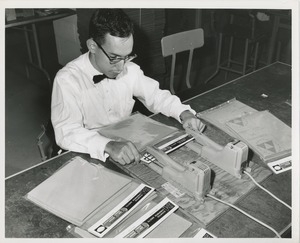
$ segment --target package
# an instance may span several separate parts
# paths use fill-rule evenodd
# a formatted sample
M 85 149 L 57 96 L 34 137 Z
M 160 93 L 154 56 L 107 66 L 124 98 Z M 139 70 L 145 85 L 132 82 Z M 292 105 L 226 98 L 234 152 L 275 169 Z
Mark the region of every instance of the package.
M 76 156 L 59 169 L 55 173 L 32 190 L 26 195 L 26 199 L 55 215 L 71 223 L 67 229 L 77 237 L 98 237 L 90 233 L 89 229 L 103 219 L 107 218 L 112 218 L 119 214 L 120 218 L 103 236 L 107 238 L 115 237 L 118 234 L 134 221 L 153 207 L 158 203 L 157 194 L 153 188 L 141 183 L 130 177 L 111 170 L 99 164 L 90 163 L 78 156 Z M 178 237 L 193 224 L 191 222 L 173 213 L 169 217 L 151 232 L 149 233 L 149 237 L 161 237 L 165 236 Z M 129 212 L 122 215 L 121 213 L 124 208 Z
M 99 128 L 99 133 L 107 137 L 114 139 L 123 139 L 128 140 L 134 143 L 137 148 L 140 152 L 144 150 L 146 146 L 150 146 L 154 143 L 171 134 L 178 130 L 177 128 L 165 125 L 152 119 L 137 112 L 126 119 L 116 123 L 103 127 Z
M 197 115 L 199 118 L 207 121 L 220 129 L 233 137 L 236 135 L 226 126 L 226 122 L 236 119 L 238 120 L 241 117 L 252 113 L 258 111 L 253 108 L 249 106 L 234 98 L 235 99 L 228 100 L 228 101 L 216 106 L 201 112 L 197 113 Z
M 197 114 L 198 117 L 207 121 L 214 125 L 231 136 L 242 141 L 248 145 L 265 163 L 283 158 L 291 155 L 291 128 L 268 111 L 266 110 L 262 111 L 258 111 L 251 107 L 235 99 L 232 99 L 222 104 Z
M 172 213 L 166 218 L 150 232 L 143 237 L 148 238 L 178 238 L 191 227 L 193 223 L 189 220 L 181 216 L 176 213 Z M 156 197 L 152 195 L 145 200 L 129 215 L 103 237 L 104 238 L 110 238 L 119 237 L 122 232 L 130 227 L 130 226 L 135 224 L 139 219 L 145 215 L 162 201 L 160 197 Z M 68 229 L 70 233 L 77 237 L 92 238 L 96 238 L 96 236 L 90 233 L 89 229 L 93 223 L 88 221 L 80 227 L 68 226 Z
M 68 162 L 51 176 L 27 194 L 27 199 L 61 218 L 62 218 L 75 225 L 79 226 L 99 211 L 103 211 L 104 208 L 108 210 L 116 205 L 120 202 L 131 192 L 139 186 L 139 183 L 129 177 L 106 168 L 98 163 L 98 165 L 88 162 L 80 157 L 77 156 Z
M 239 139 L 245 142 L 264 162 L 268 162 L 280 159 L 291 155 L 291 146 L 292 142 L 291 135 L 291 128 L 276 117 L 268 111 L 260 111 L 240 117 L 238 120 L 236 119 L 226 122 L 226 125 L 235 136 Z

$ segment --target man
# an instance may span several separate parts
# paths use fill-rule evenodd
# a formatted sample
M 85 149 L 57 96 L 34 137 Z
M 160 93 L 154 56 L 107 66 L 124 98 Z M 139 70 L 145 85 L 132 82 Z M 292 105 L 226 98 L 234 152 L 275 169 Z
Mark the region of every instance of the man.
M 95 129 L 121 120 L 131 115 L 134 104 L 133 97 L 137 97 L 151 112 L 156 113 L 160 112 L 165 115 L 173 117 L 184 125 L 200 131 L 205 126 L 194 116 L 195 112 L 190 106 L 182 104 L 177 96 L 172 95 L 169 91 L 159 89 L 159 82 L 145 76 L 138 65 L 130 61 L 136 56 L 132 54 L 133 46 L 133 25 L 129 18 L 122 10 L 114 9 L 103 9 L 95 11 L 90 20 L 89 33 L 89 38 L 86 43 L 89 51 L 69 63 L 57 73 L 54 82 L 52 97 L 51 116 L 57 144 L 65 149 L 83 153 L 89 153 L 91 157 L 105 161 L 108 156 L 122 164 L 127 164 L 140 159 L 139 152 L 131 141 L 116 141 L 100 135 Z M 96 79 L 102 74 L 106 76 L 100 81 Z

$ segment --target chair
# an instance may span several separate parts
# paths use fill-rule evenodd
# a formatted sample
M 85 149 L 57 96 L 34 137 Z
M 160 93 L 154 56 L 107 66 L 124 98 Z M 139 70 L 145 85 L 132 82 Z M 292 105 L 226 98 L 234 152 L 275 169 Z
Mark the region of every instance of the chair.
M 171 70 L 170 79 L 170 90 L 172 94 L 175 94 L 174 83 L 174 79 L 176 59 L 176 54 L 180 52 L 189 51 L 189 55 L 187 68 L 186 75 L 186 84 L 188 88 L 191 88 L 190 80 L 190 76 L 194 49 L 204 46 L 204 33 L 202 29 L 195 29 L 178 33 L 163 37 L 161 40 L 162 53 L 163 57 L 172 56 Z
M 44 125 L 42 123 L 41 128 L 42 130 L 40 134 L 38 135 L 37 140 L 37 144 L 41 157 L 42 161 L 43 161 L 47 160 L 50 156 L 49 145 L 49 141 L 46 141 L 45 139 L 45 135 L 46 129 Z
M 218 24 L 222 25 L 220 29 L 215 28 L 215 30 L 218 34 L 217 61 L 217 67 L 215 71 L 204 83 L 207 83 L 218 74 L 220 70 L 226 70 L 225 78 L 226 81 L 228 72 L 230 72 L 241 75 L 244 75 L 249 72 L 257 69 L 258 61 L 259 44 L 266 38 L 265 34 L 258 28 L 255 14 L 250 10 L 226 10 L 229 15 L 229 24 L 220 23 Z M 238 47 L 233 45 L 238 41 L 245 44 L 242 48 L 244 49 L 242 61 L 233 58 L 234 50 Z M 224 52 L 223 48 L 225 47 L 224 42 L 229 42 L 228 52 L 226 57 L 223 56 Z M 254 54 L 252 63 L 250 62 L 251 51 L 253 55 L 254 50 Z M 215 23 L 215 18 L 211 21 Z M 241 66 L 241 68 L 237 68 L 237 66 Z
M 37 144 L 41 157 L 42 161 L 44 161 L 51 158 L 56 156 L 66 151 L 62 149 L 56 144 L 55 138 L 54 131 L 51 120 L 49 119 L 46 125 L 46 127 L 43 123 L 41 126 L 42 132 L 38 135 L 37 140 Z

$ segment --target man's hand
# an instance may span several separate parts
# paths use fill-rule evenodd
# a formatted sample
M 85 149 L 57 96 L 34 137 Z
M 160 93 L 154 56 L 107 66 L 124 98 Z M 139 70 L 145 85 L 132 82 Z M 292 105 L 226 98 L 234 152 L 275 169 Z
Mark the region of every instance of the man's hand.
M 194 114 L 187 110 L 185 111 L 184 111 L 180 114 L 180 118 L 182 122 L 184 128 L 188 127 L 196 131 L 202 132 L 204 130 L 205 126 Z
M 137 149 L 133 143 L 129 141 L 110 141 L 106 146 L 105 150 L 110 156 L 114 161 L 118 162 L 123 165 L 128 164 L 132 162 L 138 162 L 140 159 L 140 155 Z

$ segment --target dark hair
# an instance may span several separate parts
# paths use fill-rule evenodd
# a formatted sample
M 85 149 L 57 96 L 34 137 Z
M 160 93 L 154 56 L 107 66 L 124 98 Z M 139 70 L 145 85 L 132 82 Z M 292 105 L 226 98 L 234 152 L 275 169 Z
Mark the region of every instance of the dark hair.
M 113 36 L 125 38 L 130 36 L 134 32 L 133 28 L 133 24 L 129 17 L 120 9 L 97 9 L 93 14 L 90 20 L 89 27 L 89 37 L 94 39 L 102 44 L 104 43 L 105 39 L 105 35 L 108 33 Z

